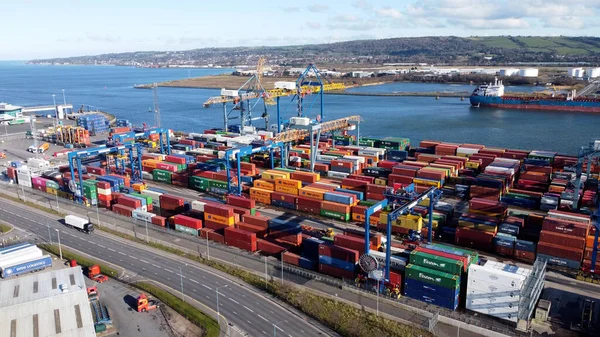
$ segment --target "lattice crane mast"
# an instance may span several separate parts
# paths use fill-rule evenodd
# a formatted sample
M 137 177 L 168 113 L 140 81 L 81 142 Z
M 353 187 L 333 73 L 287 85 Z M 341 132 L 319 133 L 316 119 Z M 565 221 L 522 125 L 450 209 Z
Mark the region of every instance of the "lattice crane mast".
M 355 115 L 334 120 L 328 121 L 323 122 L 319 124 L 315 124 L 314 126 L 320 126 L 320 132 L 329 132 L 338 130 L 342 130 L 350 127 L 355 124 L 351 124 L 350 122 L 355 122 L 357 123 L 361 121 L 361 116 Z M 311 129 L 290 129 L 274 136 L 272 139 L 273 142 L 290 142 L 303 139 L 311 134 Z

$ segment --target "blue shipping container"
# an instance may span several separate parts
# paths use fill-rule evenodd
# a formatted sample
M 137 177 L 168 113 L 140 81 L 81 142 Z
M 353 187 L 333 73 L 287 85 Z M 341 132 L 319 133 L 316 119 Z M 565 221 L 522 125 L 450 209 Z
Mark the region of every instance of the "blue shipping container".
M 271 203 L 272 206 L 279 207 L 294 210 L 295 208 L 295 204 L 286 202 L 279 200 L 272 200 Z
M 434 295 L 428 292 L 424 292 L 408 288 L 409 289 L 405 289 L 405 296 L 424 302 L 446 308 L 451 310 L 455 310 L 458 306 L 458 298 L 447 298 Z
M 356 265 L 351 262 L 349 262 L 323 255 L 319 255 L 319 263 L 322 264 L 333 266 L 337 268 L 345 270 L 354 272 L 355 270 Z
M 343 195 L 338 194 L 330 192 L 326 192 L 324 195 L 324 200 L 326 201 L 335 202 L 347 205 L 351 205 L 352 204 L 352 200 L 353 198 L 351 196 Z
M 15 276 L 29 272 L 43 269 L 52 265 L 52 258 L 48 254 L 44 256 L 35 260 L 22 263 L 4 268 L 2 270 L 2 278 L 7 278 L 13 276 Z
M 522 240 L 516 240 L 515 245 L 515 249 L 518 250 L 535 253 L 536 249 L 536 244 L 533 242 Z
M 514 249 L 515 240 L 503 237 L 500 237 L 496 236 L 495 238 L 494 236 L 493 242 L 495 246 L 511 248 L 512 249 Z
M 409 278 L 405 278 L 405 288 L 432 294 L 433 295 L 439 296 L 444 298 L 448 298 L 459 297 L 460 291 L 460 287 L 453 289 L 443 287 L 434 285 Z
M 511 235 L 518 236 L 519 234 L 520 227 L 519 226 L 507 223 L 502 223 L 499 227 L 498 231 L 501 233 L 509 234 Z
M 340 192 L 351 194 L 355 196 L 356 198 L 356 200 L 360 201 L 364 200 L 364 193 L 359 191 L 348 190 L 348 189 L 337 188 L 335 191 Z
M 544 260 L 546 260 L 548 264 L 564 267 L 572 269 L 580 269 L 581 267 L 581 262 L 576 261 L 552 256 L 544 254 L 537 254 L 537 258 Z
M 321 240 L 313 237 L 305 239 L 302 240 L 302 251 L 301 256 L 314 261 L 318 260 L 319 252 L 319 245 L 324 243 L 325 242 Z
M 30 243 L 24 242 L 26 243 L 22 243 L 10 246 L 3 248 L 0 249 L 0 255 L 3 255 L 12 253 L 29 247 L 33 245 Z
M 317 262 L 304 257 L 301 257 L 299 260 L 299 266 L 306 269 L 312 270 L 316 270 L 317 264 Z

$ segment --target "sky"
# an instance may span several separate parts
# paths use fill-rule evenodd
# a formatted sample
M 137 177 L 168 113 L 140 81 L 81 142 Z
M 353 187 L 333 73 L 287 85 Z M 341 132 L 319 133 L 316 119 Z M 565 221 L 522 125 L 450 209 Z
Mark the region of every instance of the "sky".
M 2 0 L 2 32 L 0 36 L 0 60 L 26 60 L 38 58 L 64 57 L 119 52 L 153 50 L 183 50 L 209 47 L 266 46 L 337 42 L 346 40 L 449 35 L 459 36 L 536 35 L 600 36 L 600 0 L 356 0 L 305 1 L 223 0 L 216 1 L 194 0 Z

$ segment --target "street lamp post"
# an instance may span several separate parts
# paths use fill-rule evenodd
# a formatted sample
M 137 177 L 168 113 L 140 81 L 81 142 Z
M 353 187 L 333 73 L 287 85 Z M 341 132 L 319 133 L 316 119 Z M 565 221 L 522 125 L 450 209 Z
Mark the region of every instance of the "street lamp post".
M 376 300 L 377 298 L 376 311 L 376 316 L 378 316 L 379 312 L 379 294 L 380 290 L 379 286 L 380 282 L 378 278 L 377 281 L 377 293 L 376 293 L 377 295 Z
M 62 253 L 62 249 L 60 241 L 60 231 L 57 229 L 54 230 L 58 233 L 57 234 L 58 238 L 59 250 L 60 259 L 62 260 L 63 258 Z
M 58 198 L 58 194 L 55 194 L 56 199 L 57 211 L 61 212 L 60 211 L 59 201 Z
M 50 221 L 48 218 L 47 222 L 47 226 L 48 230 L 49 238 L 50 245 L 52 245 L 52 241 L 50 227 L 49 221 Z
M 100 225 L 99 213 L 98 202 L 96 202 L 96 206 L 97 220 L 97 225 Z
M 56 103 L 55 94 L 52 94 L 54 106 L 55 112 L 55 126 L 58 126 L 58 111 Z
M 225 286 L 217 287 L 216 288 L 216 300 L 217 306 L 218 320 L 218 324 L 220 327 L 220 315 L 219 298 L 219 288 L 225 288 L 229 285 L 223 285 Z
M 145 220 L 144 218 L 145 223 L 147 238 L 147 243 L 149 243 L 149 239 L 148 224 L 146 217 Z
M 208 235 L 207 233 L 206 239 L 207 255 L 207 259 L 210 261 L 209 243 Z
M 273 333 L 274 331 L 273 336 L 276 337 L 276 330 L 278 329 L 282 331 L 284 331 L 281 328 L 277 327 L 277 325 L 288 321 L 286 320 L 282 320 L 284 321 L 281 321 L 277 323 L 273 324 L 273 329 L 274 327 Z
M 66 104 L 65 89 L 62 89 L 63 101 L 64 105 L 66 105 Z
M 284 280 L 284 272 L 283 255 L 283 251 L 281 254 L 281 282 L 283 286 Z
M 185 302 L 184 292 L 183 287 L 183 281 L 182 266 L 179 266 L 180 272 L 180 279 L 181 289 L 182 301 Z M 186 266 L 188 266 L 188 264 L 183 265 Z

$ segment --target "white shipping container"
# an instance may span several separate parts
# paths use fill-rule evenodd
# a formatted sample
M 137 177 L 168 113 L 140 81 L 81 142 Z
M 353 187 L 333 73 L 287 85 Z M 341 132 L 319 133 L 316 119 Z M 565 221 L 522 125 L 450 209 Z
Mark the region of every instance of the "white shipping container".
M 12 254 L 8 256 L 3 256 L 0 262 L 0 268 L 4 268 L 10 266 L 23 262 L 31 260 L 42 257 L 44 253 L 40 249 L 35 246 L 33 246 L 18 252 L 18 254 Z
M 590 218 L 588 217 L 580 216 L 576 214 L 568 214 L 560 213 L 553 211 L 549 211 L 547 215 L 547 217 L 555 219 L 571 221 L 587 224 L 591 223 L 590 222 Z
M 496 294 L 489 294 L 485 296 L 475 296 L 467 293 L 467 303 L 471 306 L 492 304 L 506 306 L 518 307 L 520 298 L 520 296 L 516 297 L 504 296 L 499 296 Z
M 471 265 L 468 272 L 469 280 L 474 282 L 479 281 L 484 284 L 489 283 L 517 290 L 522 288 L 526 278 L 526 276 L 496 269 L 491 267 L 486 268 L 485 266 L 477 265 Z M 488 261 L 487 264 L 492 261 Z
M 334 171 L 328 171 L 327 175 L 328 177 L 333 178 L 343 179 L 348 177 L 349 173 L 338 172 Z
M 600 140 L 595 140 L 594 143 L 593 147 L 595 151 L 599 151 L 600 149 Z
M 113 192 L 109 189 L 107 189 L 97 188 L 97 194 L 102 195 L 111 195 L 112 193 Z
M 327 155 L 317 155 L 316 158 L 317 160 L 322 161 L 330 161 L 337 158 L 338 157 Z
M 224 159 L 226 155 L 226 152 L 224 151 L 219 151 L 218 150 L 217 155 L 219 159 Z
M 342 158 L 348 159 L 355 160 L 359 162 L 360 163 L 364 163 L 366 162 L 366 158 L 361 156 L 353 156 L 347 155 Z
M 243 132 L 248 133 L 254 133 L 256 132 L 256 128 L 253 126 L 244 126 L 243 128 Z
M 295 125 L 304 126 L 308 126 L 310 123 L 310 119 L 307 117 L 291 117 L 290 120 L 290 124 Z
M 267 131 L 258 131 L 257 133 L 258 135 L 263 136 L 267 138 L 272 138 L 274 136 L 273 132 Z
M 141 191 L 141 194 L 152 198 L 152 205 L 155 207 L 160 207 L 160 195 L 162 195 L 162 193 L 146 189 Z
M 467 309 L 473 311 L 487 315 L 517 323 L 518 308 L 505 307 L 487 307 L 487 308 L 480 306 L 471 307 L 467 306 Z
M 467 295 L 480 296 L 507 296 L 513 298 L 520 298 L 521 289 L 515 289 L 510 287 L 506 287 L 502 285 L 491 283 L 485 283 L 478 280 L 469 279 L 467 286 Z
M 191 202 L 191 209 L 199 211 L 204 212 L 204 206 L 208 203 L 196 200 Z
M 153 180 L 153 176 L 152 173 L 143 171 L 142 174 L 142 179 L 144 180 L 148 180 L 152 181 Z
M 137 209 L 133 211 L 132 212 L 132 217 L 139 220 L 147 222 L 151 222 L 153 217 L 155 216 L 155 214 Z
M 29 172 L 25 173 L 19 172 L 17 172 L 17 180 L 18 184 L 23 186 L 26 187 L 30 187 L 30 189 L 33 185 L 32 184 L 31 178 L 32 178 Z
M 460 147 L 458 148 L 457 149 L 457 154 L 461 154 L 470 156 L 471 155 L 478 153 L 479 151 L 478 149 L 468 148 L 464 148 Z
M 141 207 L 136 208 L 136 210 L 141 210 L 145 212 L 147 212 L 147 207 L 146 205 L 142 205 Z
M 294 90 L 298 89 L 296 87 L 296 82 L 286 81 L 278 81 L 274 83 L 274 88 L 277 89 Z

